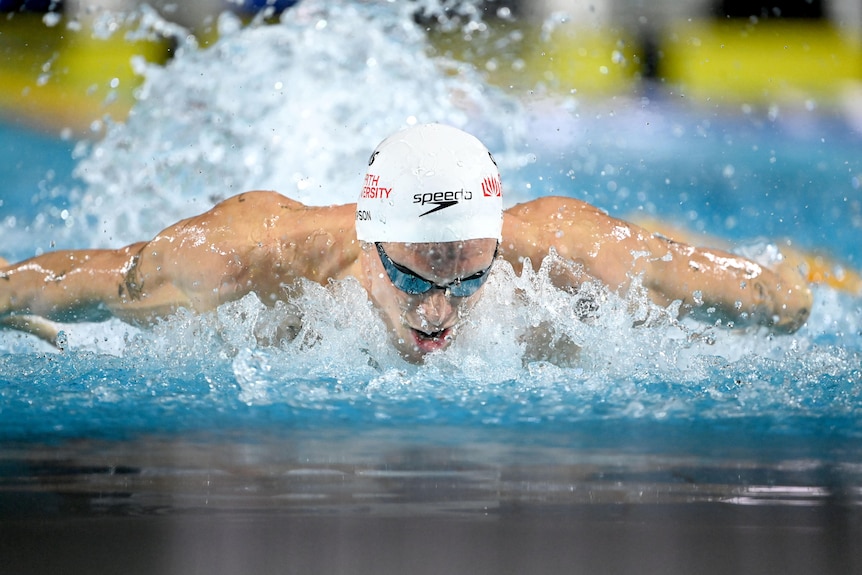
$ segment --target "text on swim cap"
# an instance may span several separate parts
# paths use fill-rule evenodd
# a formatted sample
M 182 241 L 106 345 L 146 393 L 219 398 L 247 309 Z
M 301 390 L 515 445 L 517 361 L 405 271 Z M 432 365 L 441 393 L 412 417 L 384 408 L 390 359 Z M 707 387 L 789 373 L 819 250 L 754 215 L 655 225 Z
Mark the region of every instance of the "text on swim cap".
M 472 192 L 467 190 L 462 189 L 455 191 L 429 192 L 414 194 L 413 198 L 413 203 L 422 205 L 429 204 L 436 204 L 436 207 L 420 215 L 419 217 L 456 205 L 461 200 L 472 200 Z
M 382 198 L 389 198 L 392 191 L 392 187 L 379 187 L 379 181 L 380 177 L 369 173 L 370 174 L 366 174 L 361 196 L 361 198 L 373 199 Z
M 452 202 L 456 202 L 460 200 L 468 200 L 472 199 L 472 191 L 462 189 L 455 191 L 432 192 L 420 193 L 414 195 L 413 203 L 423 205 L 429 203 Z
M 372 218 L 370 210 L 356 210 L 356 221 L 371 221 Z

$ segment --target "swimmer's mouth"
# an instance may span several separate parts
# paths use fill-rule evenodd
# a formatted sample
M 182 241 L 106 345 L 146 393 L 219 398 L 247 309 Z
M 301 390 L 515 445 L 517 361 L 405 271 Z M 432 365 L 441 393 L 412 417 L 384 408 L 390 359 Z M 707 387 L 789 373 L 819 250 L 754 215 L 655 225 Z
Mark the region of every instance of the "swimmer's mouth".
M 427 333 L 411 327 L 411 330 L 416 348 L 421 351 L 426 353 L 442 349 L 449 345 L 452 339 L 453 328 L 450 327 L 443 330 Z

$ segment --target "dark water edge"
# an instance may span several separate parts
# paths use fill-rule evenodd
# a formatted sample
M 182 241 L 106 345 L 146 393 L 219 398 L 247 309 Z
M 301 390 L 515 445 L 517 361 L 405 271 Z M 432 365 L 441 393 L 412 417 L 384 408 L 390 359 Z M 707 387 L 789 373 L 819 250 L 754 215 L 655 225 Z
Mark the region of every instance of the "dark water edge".
M 612 433 L 590 446 L 595 429 L 569 435 L 449 428 L 295 430 L 148 435 L 120 440 L 71 439 L 42 443 L 6 443 L 0 450 L 0 555 L 4 574 L 57 573 L 352 573 L 857 573 L 862 565 L 862 451 L 855 440 L 763 435 L 744 443 L 743 432 L 663 429 L 658 425 L 620 425 L 616 438 L 629 442 L 611 445 Z
M 488 513 L 428 514 L 412 510 L 399 514 L 375 514 L 374 506 L 351 513 L 199 513 L 164 516 L 87 518 L 67 517 L 46 521 L 32 520 L 4 521 L 0 528 L 0 554 L 7 574 L 64 573 L 186 574 L 347 573 L 351 574 L 512 573 L 663 573 L 766 573 L 803 574 L 858 573 L 862 567 L 862 551 L 857 544 L 862 534 L 862 515 L 857 508 L 834 505 L 811 507 L 766 506 L 747 507 L 702 503 L 698 504 L 600 504 L 505 506 Z
M 92 514 L 139 515 L 220 509 L 222 501 L 227 509 L 337 509 L 380 497 L 388 502 L 487 501 L 491 507 L 510 501 L 533 503 L 698 503 L 719 501 L 740 504 L 798 505 L 862 504 L 862 443 L 854 436 L 769 431 L 761 420 L 751 419 L 737 422 L 673 421 L 669 422 L 616 420 L 500 428 L 446 425 L 361 426 L 353 422 L 340 426 L 299 427 L 283 424 L 132 434 L 119 438 L 34 438 L 0 443 L 0 517 Z
M 60 445 L 3 449 L 0 482 L 0 556 L 4 574 L 79 573 L 171 574 L 366 573 L 640 573 L 858 573 L 862 568 L 862 466 L 857 453 L 839 445 L 819 458 L 784 458 L 772 447 L 769 461 L 756 459 L 756 451 L 733 446 L 725 456 L 646 453 L 635 448 L 529 446 L 525 441 L 517 447 L 462 432 L 460 442 L 410 440 L 387 433 L 300 433 L 295 437 L 194 440 L 155 436 L 122 442 L 84 440 Z

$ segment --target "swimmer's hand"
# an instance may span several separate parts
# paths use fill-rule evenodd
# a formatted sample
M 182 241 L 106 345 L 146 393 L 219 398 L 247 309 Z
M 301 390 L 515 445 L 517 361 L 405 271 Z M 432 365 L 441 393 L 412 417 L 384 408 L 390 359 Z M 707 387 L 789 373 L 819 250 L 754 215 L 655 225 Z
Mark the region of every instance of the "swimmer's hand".
M 60 342 L 59 335 L 61 330 L 59 325 L 51 321 L 41 317 L 32 315 L 17 315 L 15 316 L 10 316 L 0 319 L 0 328 L 6 328 L 21 331 L 35 336 L 49 343 L 55 347 L 62 349 Z
M 774 287 L 768 291 L 771 298 L 771 317 L 765 324 L 777 333 L 793 333 L 803 326 L 808 319 L 813 305 L 813 295 L 809 285 L 796 260 L 783 258 L 769 266 L 771 270 L 777 277 L 777 281 Z
M 6 328 L 25 332 L 33 335 L 47 342 L 56 347 L 60 347 L 58 338 L 60 331 L 59 325 L 44 318 L 32 315 L 7 315 L 0 318 L 0 329 Z M 11 308 L 11 303 L 0 301 L 0 315 L 2 316 L 9 312 Z M 0 257 L 0 268 L 8 266 L 8 261 Z M 0 300 L 5 296 L 0 291 Z

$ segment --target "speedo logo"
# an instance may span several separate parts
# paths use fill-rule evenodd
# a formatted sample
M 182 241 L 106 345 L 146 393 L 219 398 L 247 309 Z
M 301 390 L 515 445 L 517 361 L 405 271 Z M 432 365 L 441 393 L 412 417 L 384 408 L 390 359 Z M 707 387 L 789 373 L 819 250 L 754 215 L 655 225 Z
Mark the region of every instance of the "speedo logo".
M 455 191 L 432 192 L 417 194 L 413 195 L 413 203 L 423 206 L 433 203 L 434 207 L 420 215 L 419 217 L 448 208 L 457 204 L 462 200 L 471 200 L 473 196 L 471 191 L 462 189 Z

